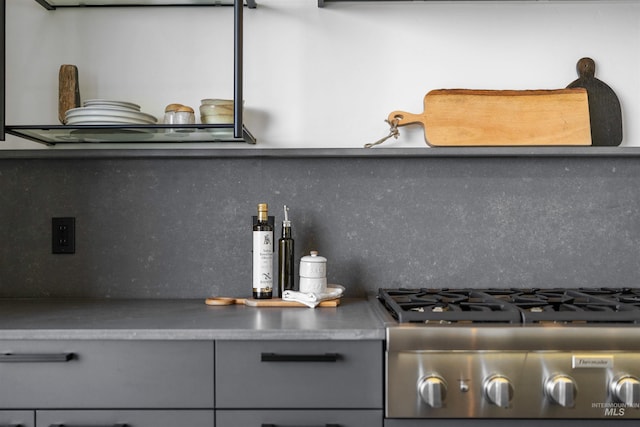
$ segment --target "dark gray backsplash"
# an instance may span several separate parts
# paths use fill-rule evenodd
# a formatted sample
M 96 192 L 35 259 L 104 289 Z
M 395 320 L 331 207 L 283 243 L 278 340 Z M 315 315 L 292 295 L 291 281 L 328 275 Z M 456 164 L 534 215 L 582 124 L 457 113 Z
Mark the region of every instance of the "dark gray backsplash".
M 0 297 L 22 297 L 199 298 L 214 295 L 249 295 L 251 290 L 251 218 L 258 202 L 267 202 L 280 230 L 282 204 L 289 204 L 296 247 L 296 261 L 313 248 L 328 258 L 328 281 L 345 285 L 349 296 L 365 295 L 381 287 L 521 287 L 638 286 L 640 274 L 640 163 L 635 157 L 533 157 L 517 158 L 236 158 L 8 159 L 0 159 Z M 76 217 L 76 254 L 51 255 L 51 220 L 55 215 Z

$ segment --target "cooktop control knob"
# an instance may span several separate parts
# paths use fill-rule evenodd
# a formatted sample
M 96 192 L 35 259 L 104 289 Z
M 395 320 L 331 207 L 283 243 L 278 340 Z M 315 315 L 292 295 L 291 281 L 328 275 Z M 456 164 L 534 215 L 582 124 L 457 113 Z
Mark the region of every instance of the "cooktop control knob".
M 616 400 L 621 403 L 624 403 L 629 406 L 635 406 L 640 405 L 640 380 L 637 378 L 629 375 L 625 375 L 613 381 L 611 387 L 611 391 Z
M 418 391 L 424 402 L 432 408 L 441 408 L 445 399 L 447 387 L 445 381 L 441 377 L 434 375 L 429 376 L 425 376 L 418 381 Z
M 572 407 L 575 405 L 576 387 L 573 379 L 565 375 L 556 375 L 546 380 L 545 385 L 545 391 L 548 398 L 554 403 L 564 407 Z
M 513 394 L 513 388 L 510 382 L 506 377 L 496 375 L 487 379 L 484 384 L 484 391 L 489 401 L 495 405 L 504 408 L 508 407 Z

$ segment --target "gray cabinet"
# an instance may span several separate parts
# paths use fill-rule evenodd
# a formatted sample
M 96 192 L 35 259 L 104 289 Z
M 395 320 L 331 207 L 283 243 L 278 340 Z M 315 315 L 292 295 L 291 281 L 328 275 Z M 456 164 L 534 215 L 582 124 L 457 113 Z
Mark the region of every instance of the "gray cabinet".
M 113 427 L 117 426 L 138 427 L 174 427 L 178 426 L 193 427 L 214 427 L 214 417 L 213 410 L 44 410 L 36 412 L 36 427 L 90 426 L 108 426 Z
M 342 427 L 383 427 L 383 410 L 337 410 L 234 410 L 216 411 L 216 427 L 289 427 L 293 426 L 300 427 L 317 427 L 321 426 Z
M 212 408 L 214 400 L 213 391 L 213 342 L 199 341 L 59 341 L 0 341 L 0 401 L 3 408 L 17 409 L 28 408 L 50 409 L 59 408 L 122 408 Z
M 306 426 L 329 425 L 352 426 L 381 426 L 383 418 L 383 341 L 223 341 L 216 344 L 216 427 L 245 426 Z
M 42 427 L 67 426 L 190 427 L 214 427 L 213 341 L 120 341 L 16 340 L 12 341 L 0 341 L 0 407 L 11 410 L 0 411 L 0 426 Z
M 45 427 L 70 426 L 187 427 L 247 427 L 306 426 L 381 427 L 383 422 L 383 341 L 214 341 L 96 340 L 0 340 L 0 408 L 0 426 Z
M 0 426 L 11 427 L 35 427 L 34 416 L 34 411 L 21 411 L 5 410 L 0 412 Z

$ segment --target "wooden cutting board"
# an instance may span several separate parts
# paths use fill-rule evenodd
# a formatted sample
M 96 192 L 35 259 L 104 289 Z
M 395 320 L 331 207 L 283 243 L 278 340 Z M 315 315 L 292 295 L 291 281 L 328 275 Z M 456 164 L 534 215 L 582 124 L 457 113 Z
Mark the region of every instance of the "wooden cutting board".
M 237 304 L 255 307 L 308 307 L 305 305 L 295 301 L 285 301 L 280 298 L 264 299 L 243 298 L 223 297 L 212 297 L 205 300 L 206 305 L 217 306 L 230 305 Z M 340 299 L 321 301 L 318 307 L 337 307 L 340 303 Z
M 424 98 L 424 111 L 418 114 L 396 111 L 389 114 L 388 119 L 390 123 L 398 119 L 398 127 L 418 122 L 423 125 L 427 144 L 431 146 L 533 146 L 554 145 L 591 146 L 591 133 L 589 111 L 589 102 L 586 89 L 581 88 L 550 90 L 493 90 L 443 89 L 430 91 Z
M 59 75 L 59 93 L 58 112 L 59 120 L 62 124 L 66 124 L 65 112 L 71 109 L 76 108 L 81 106 L 81 102 L 79 88 L 78 68 L 75 65 L 65 64 L 60 66 Z
M 623 132 L 621 106 L 616 94 L 610 86 L 595 77 L 596 68 L 595 61 L 590 58 L 581 58 L 578 62 L 576 67 L 579 78 L 567 86 L 569 88 L 581 87 L 586 89 L 588 94 L 592 144 L 595 146 L 617 146 L 621 144 L 623 137 Z

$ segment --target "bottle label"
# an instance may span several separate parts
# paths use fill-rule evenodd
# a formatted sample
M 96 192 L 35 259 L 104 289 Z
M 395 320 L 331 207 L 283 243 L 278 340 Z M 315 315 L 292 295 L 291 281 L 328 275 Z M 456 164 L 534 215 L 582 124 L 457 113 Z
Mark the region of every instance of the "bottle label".
M 264 292 L 272 291 L 273 286 L 273 231 L 253 231 L 253 289 Z

